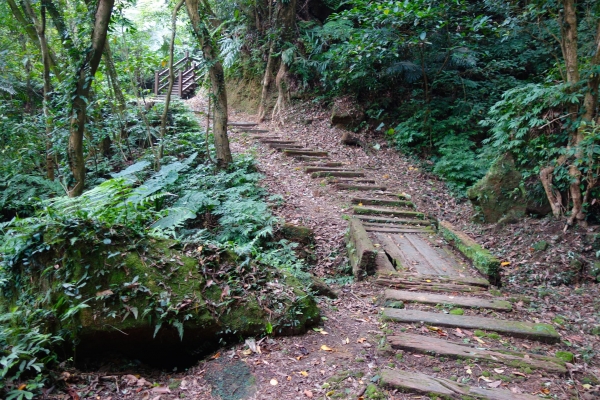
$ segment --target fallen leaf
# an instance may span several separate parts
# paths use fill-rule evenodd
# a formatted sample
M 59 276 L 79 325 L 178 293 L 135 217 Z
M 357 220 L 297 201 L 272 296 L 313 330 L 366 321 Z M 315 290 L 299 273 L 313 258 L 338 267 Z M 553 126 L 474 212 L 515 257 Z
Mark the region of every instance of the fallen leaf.
M 484 380 L 486 382 L 492 382 L 492 380 L 484 376 L 480 376 L 479 378 L 480 380 Z
M 499 369 L 497 368 L 493 370 L 496 371 L 494 372 L 501 374 L 505 371 L 503 369 Z
M 581 386 L 587 390 L 589 390 L 593 387 L 589 384 L 584 384 Z
M 550 394 L 550 390 L 546 388 L 544 388 L 540 390 L 542 393 L 547 395 Z
M 472 337 L 478 342 L 481 344 L 485 344 L 487 343 L 478 337 L 476 336 Z
M 217 352 L 216 354 L 211 357 L 211 359 L 218 359 L 220 356 L 220 352 Z
M 323 335 L 328 335 L 329 333 L 323 330 L 322 329 L 319 333 Z
M 472 374 L 472 370 L 469 368 L 467 368 L 466 371 L 466 373 L 471 375 Z
M 436 332 L 441 330 L 441 328 L 433 326 L 427 326 L 427 329 L 431 330 L 429 331 L 434 331 Z
M 326 395 L 328 397 L 333 396 L 331 395 L 335 394 L 335 391 L 332 390 L 332 391 L 327 392 Z
M 515 372 L 512 372 L 512 374 L 518 376 L 527 377 L 527 375 L 523 373 L 517 371 L 513 371 Z
M 465 337 L 465 334 L 459 329 L 461 328 L 456 328 L 454 332 L 453 333 L 455 336 L 460 337 Z
M 342 340 L 342 343 L 345 344 L 349 344 L 350 341 L 349 338 L 344 339 L 346 340 Z
M 158 386 L 160 387 L 154 387 L 151 391 L 154 393 L 162 394 L 166 394 L 171 393 L 171 390 L 167 387 L 162 387 Z
M 496 388 L 500 386 L 503 383 L 501 382 L 503 381 L 499 380 L 494 382 L 488 383 L 488 386 L 492 388 Z
M 104 297 L 109 296 L 113 294 L 112 290 L 108 289 L 107 290 L 101 291 L 96 293 L 96 297 Z
M 322 345 L 320 349 L 324 351 L 327 351 L 330 352 L 334 350 L 330 348 L 326 345 Z
M 278 382 L 277 380 L 273 378 L 273 379 L 270 380 L 270 384 L 274 386 L 275 386 L 279 383 Z
M 501 266 L 507 266 L 511 264 L 510 262 L 506 261 L 505 262 L 501 262 Z
M 357 343 L 362 343 L 366 341 L 368 339 L 364 338 L 359 338 L 357 341 Z
M 25 389 L 27 385 L 25 384 L 21 384 L 18 388 L 18 390 L 22 391 L 23 390 Z
M 298 372 L 303 376 L 306 377 L 308 376 L 308 372 L 306 371 L 302 371 Z
M 433 281 L 429 279 L 426 280 L 427 283 L 431 283 Z
M 305 390 L 304 393 L 305 396 L 309 398 L 313 398 L 313 395 L 311 391 L 307 390 Z

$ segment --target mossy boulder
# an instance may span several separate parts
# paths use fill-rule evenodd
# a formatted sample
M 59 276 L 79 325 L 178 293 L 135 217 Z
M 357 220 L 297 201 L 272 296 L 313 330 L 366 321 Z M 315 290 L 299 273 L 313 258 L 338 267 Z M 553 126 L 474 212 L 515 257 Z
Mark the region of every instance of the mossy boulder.
M 361 106 L 357 103 L 355 99 L 349 96 L 346 96 L 335 99 L 332 106 L 331 121 L 331 125 L 341 128 L 350 128 L 358 126 L 365 118 L 365 113 Z
M 509 154 L 505 154 L 494 162 L 485 176 L 467 191 L 468 198 L 479 211 L 474 218 L 475 222 L 497 223 L 509 223 L 516 222 L 528 213 L 533 213 L 543 215 L 547 214 L 550 210 L 546 199 L 542 196 L 536 200 L 533 195 L 527 191 L 522 183 L 523 179 L 522 175 L 516 168 L 513 157 Z
M 150 362 L 157 359 L 173 357 L 178 352 L 189 355 L 205 353 L 214 349 L 224 340 L 238 340 L 244 337 L 270 333 L 280 335 L 298 334 L 319 321 L 319 310 L 313 297 L 305 291 L 306 283 L 285 272 L 263 264 L 239 263 L 235 254 L 209 246 L 194 246 L 187 248 L 172 240 L 132 237 L 114 231 L 87 227 L 76 232 L 73 237 L 65 237 L 65 231 L 46 230 L 30 252 L 15 263 L 19 278 L 5 291 L 12 294 L 1 301 L 6 309 L 23 300 L 17 294 L 21 285 L 26 282 L 31 294 L 44 293 L 47 300 L 39 304 L 53 311 L 61 322 L 50 329 L 69 329 L 77 336 L 77 355 L 91 355 L 109 350 L 122 352 Z

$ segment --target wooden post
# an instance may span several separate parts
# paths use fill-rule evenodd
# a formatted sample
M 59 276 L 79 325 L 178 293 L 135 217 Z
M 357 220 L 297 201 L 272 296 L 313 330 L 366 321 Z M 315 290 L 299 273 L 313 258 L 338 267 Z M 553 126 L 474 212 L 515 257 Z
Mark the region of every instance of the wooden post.
M 159 76 L 159 72 L 157 71 L 155 71 L 155 75 L 154 92 L 155 96 L 158 96 L 159 86 L 159 80 L 160 82 Z
M 179 97 L 182 98 L 183 96 L 183 70 L 180 70 L 179 73 L 179 88 L 178 93 L 179 91 Z

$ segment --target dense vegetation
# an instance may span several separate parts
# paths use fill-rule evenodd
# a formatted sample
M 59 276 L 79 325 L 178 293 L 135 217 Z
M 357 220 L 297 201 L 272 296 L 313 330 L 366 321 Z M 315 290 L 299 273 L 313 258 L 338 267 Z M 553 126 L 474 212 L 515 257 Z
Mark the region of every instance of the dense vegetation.
M 522 178 L 519 188 L 548 203 L 554 216 L 565 219 L 566 227 L 598 220 L 600 132 L 598 89 L 600 72 L 600 4 L 596 1 L 407 1 L 325 0 L 247 1 L 167 1 L 168 7 L 142 7 L 135 1 L 8 0 L 0 3 L 0 288 L 7 300 L 0 316 L 0 397 L 31 398 L 44 386 L 46 375 L 37 373 L 61 359 L 57 348 L 71 348 L 77 340 L 77 330 L 59 328 L 87 305 L 77 292 L 86 281 L 73 281 L 74 270 L 56 268 L 54 259 L 41 272 L 63 282 L 46 293 L 33 292 L 25 279 L 41 253 L 63 254 L 55 250 L 82 240 L 102 246 L 117 241 L 169 238 L 183 245 L 208 246 L 215 252 L 232 251 L 242 267 L 274 268 L 306 278 L 290 244 L 273 239 L 277 221 L 271 215 L 250 159 L 234 159 L 228 148 L 226 79 L 260 83 L 263 91 L 257 109 L 259 119 L 282 118 L 294 97 L 313 99 L 327 106 L 340 96 L 351 99 L 363 108 L 367 117 L 352 129 L 381 131 L 397 148 L 419 155 L 427 167 L 447 181 L 459 195 L 485 175 L 492 163 L 510 154 Z M 168 101 L 156 104 L 150 100 L 155 70 L 170 66 L 188 51 L 196 61 L 213 104 L 213 126 L 205 132 L 182 103 Z M 155 311 L 159 322 L 182 323 L 171 314 Z M 231 275 L 238 280 L 241 269 Z

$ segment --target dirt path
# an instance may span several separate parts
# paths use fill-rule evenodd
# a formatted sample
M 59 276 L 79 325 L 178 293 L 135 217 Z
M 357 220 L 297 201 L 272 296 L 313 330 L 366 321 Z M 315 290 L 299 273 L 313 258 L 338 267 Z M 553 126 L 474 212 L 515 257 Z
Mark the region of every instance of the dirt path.
M 600 305 L 593 294 L 564 287 L 541 299 L 520 294 L 523 283 L 503 278 L 509 290 L 501 292 L 489 285 L 490 276 L 483 276 L 440 235 L 440 220 L 446 220 L 462 228 L 466 226 L 471 236 L 478 238 L 482 231 L 474 231 L 465 223 L 471 212 L 467 204 L 450 196 L 441 182 L 424 172 L 379 139 L 369 138 L 367 147 L 340 146 L 341 131 L 329 127 L 326 112 L 298 107 L 291 111 L 289 125 L 232 126 L 230 139 L 233 152 L 253 154 L 264 177 L 263 184 L 272 193 L 273 212 L 290 223 L 308 226 L 315 232 L 315 264 L 310 271 L 326 280 L 339 294 L 339 298 L 318 297 L 323 319 L 321 325 L 301 336 L 258 339 L 226 348 L 187 371 L 160 372 L 129 378 L 109 375 L 114 388 L 100 393 L 97 398 L 189 399 L 414 399 L 446 396 L 451 398 L 528 399 L 538 397 L 564 399 L 597 399 L 600 389 L 590 326 L 595 326 Z M 360 279 L 367 273 L 379 272 L 365 280 L 348 283 L 351 268 Z M 232 122 L 252 121 L 250 115 L 232 114 Z M 349 254 L 344 239 L 350 225 L 352 236 Z M 561 309 L 561 300 L 577 314 L 577 319 Z M 149 380 L 161 384 L 153 390 L 145 386 Z M 575 356 L 569 363 L 555 357 L 569 358 L 573 352 Z M 344 190 L 350 185 L 369 190 Z M 494 236 L 497 243 L 506 243 L 506 238 Z M 512 246 L 511 254 L 519 254 L 520 247 Z M 296 153 L 309 150 L 326 153 Z

